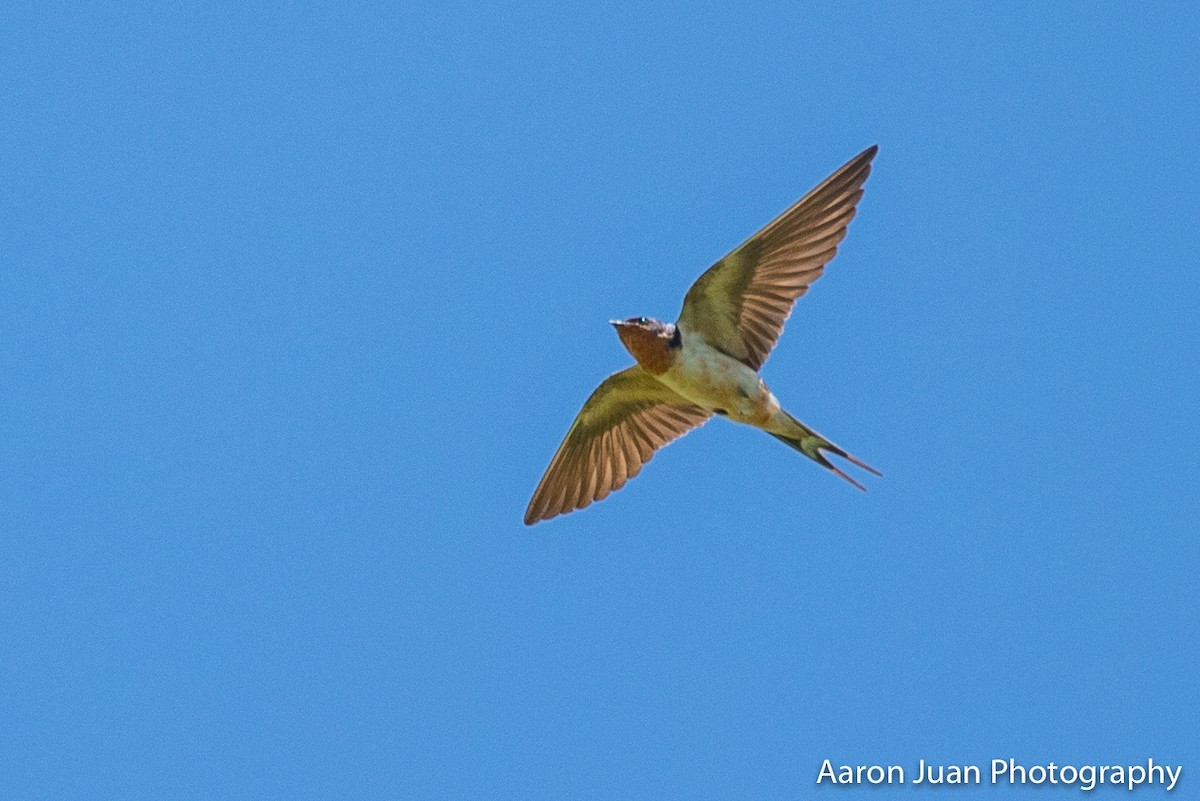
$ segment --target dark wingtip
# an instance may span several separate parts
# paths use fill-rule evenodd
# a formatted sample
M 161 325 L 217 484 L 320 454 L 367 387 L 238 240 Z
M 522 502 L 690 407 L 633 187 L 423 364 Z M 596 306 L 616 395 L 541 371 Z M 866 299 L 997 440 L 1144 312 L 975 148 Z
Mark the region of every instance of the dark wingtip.
M 861 171 L 869 172 L 873 160 L 878 151 L 879 147 L 877 144 L 869 147 L 850 160 L 843 166 L 839 172 L 843 173 L 857 173 Z

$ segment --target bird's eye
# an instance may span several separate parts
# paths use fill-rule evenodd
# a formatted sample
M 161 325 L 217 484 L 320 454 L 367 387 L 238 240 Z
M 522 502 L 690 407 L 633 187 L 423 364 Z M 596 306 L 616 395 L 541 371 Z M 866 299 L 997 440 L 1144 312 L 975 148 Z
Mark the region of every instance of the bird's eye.
M 637 320 L 639 324 L 643 324 L 647 323 L 647 318 L 643 317 L 638 317 Z

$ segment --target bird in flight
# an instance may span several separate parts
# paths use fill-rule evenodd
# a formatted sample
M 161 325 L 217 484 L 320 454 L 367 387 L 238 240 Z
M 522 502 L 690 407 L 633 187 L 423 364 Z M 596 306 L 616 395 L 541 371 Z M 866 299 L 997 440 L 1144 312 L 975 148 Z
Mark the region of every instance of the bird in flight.
M 762 429 L 860 489 L 866 488 L 831 463 L 825 453 L 836 455 L 876 475 L 883 475 L 786 413 L 757 373 L 777 341 L 794 303 L 823 272 L 846 233 L 878 148 L 873 146 L 859 154 L 762 229 L 703 273 L 687 292 L 678 321 L 672 324 L 644 317 L 610 321 L 623 344 L 637 363 L 606 378 L 587 400 L 552 459 L 529 504 L 523 521 L 528 525 L 587 506 L 622 487 L 663 446 L 706 422 L 714 414 Z

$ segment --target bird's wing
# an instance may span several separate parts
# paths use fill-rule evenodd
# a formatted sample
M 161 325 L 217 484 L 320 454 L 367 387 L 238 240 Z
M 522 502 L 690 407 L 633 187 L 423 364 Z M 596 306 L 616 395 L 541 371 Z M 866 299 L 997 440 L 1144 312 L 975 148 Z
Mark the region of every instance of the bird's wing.
M 878 146 L 872 146 L 854 158 L 770 223 L 706 271 L 688 291 L 679 320 L 685 331 L 700 334 L 708 343 L 757 370 L 771 352 L 796 301 L 822 273 L 825 265 L 833 258 L 854 213 Z
M 690 402 L 635 365 L 607 377 L 586 401 L 552 460 L 533 495 L 524 518 L 527 525 L 584 507 L 620 488 L 650 460 L 656 450 L 705 422 L 712 414 Z

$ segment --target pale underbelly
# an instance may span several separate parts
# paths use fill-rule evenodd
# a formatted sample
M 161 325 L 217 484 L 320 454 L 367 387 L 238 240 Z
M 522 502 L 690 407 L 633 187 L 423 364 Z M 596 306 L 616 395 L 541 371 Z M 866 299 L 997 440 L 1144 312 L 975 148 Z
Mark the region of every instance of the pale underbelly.
M 764 426 L 780 408 L 778 402 L 755 372 L 741 363 L 723 356 L 712 359 L 699 358 L 682 359 L 658 378 L 692 403 L 736 421 L 758 426 Z

